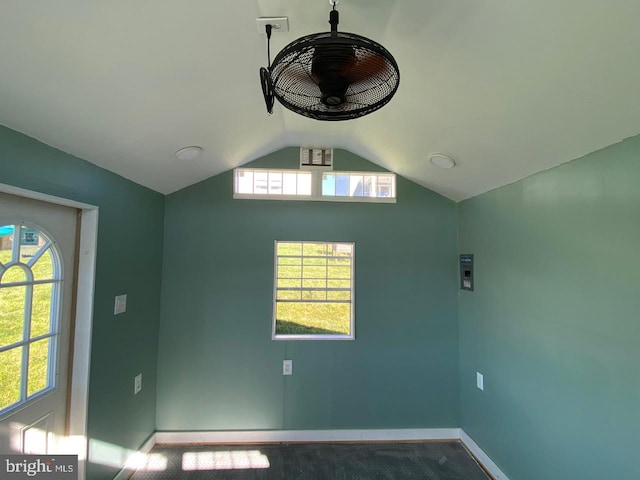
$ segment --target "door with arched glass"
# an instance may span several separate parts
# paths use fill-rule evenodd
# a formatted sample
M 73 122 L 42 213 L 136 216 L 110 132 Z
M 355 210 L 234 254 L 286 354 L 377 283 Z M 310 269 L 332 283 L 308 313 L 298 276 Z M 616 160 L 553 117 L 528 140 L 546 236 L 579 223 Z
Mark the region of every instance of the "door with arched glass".
M 0 453 L 55 453 L 57 440 L 64 436 L 67 404 L 67 373 L 69 362 L 70 308 L 72 299 L 76 218 L 76 209 L 69 208 L 0 193 Z

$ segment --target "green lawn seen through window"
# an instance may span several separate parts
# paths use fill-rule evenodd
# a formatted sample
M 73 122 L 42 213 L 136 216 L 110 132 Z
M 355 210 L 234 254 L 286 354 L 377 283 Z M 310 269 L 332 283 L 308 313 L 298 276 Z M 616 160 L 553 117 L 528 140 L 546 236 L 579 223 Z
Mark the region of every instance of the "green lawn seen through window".
M 27 287 L 22 286 L 0 288 L 0 346 L 7 346 L 22 340 L 23 336 L 25 300 Z M 20 400 L 20 381 L 23 374 L 21 364 L 22 347 L 17 347 L 0 353 L 0 410 L 12 405 Z M 47 388 L 49 351 L 51 344 L 49 338 L 30 344 L 27 392 L 29 396 Z M 31 338 L 48 333 L 50 329 L 52 284 L 45 283 L 33 286 L 33 295 L 31 325 Z M 51 254 L 47 251 L 32 268 L 35 278 L 42 279 L 51 278 L 53 270 Z M 15 281 L 24 281 L 24 271 L 19 267 L 15 266 L 7 270 L 0 281 L 4 284 Z M 11 250 L 0 250 L 0 263 L 6 265 L 11 259 Z
M 350 335 L 351 331 L 352 297 L 352 254 L 353 245 L 341 243 L 303 242 L 277 242 L 276 262 L 277 274 L 275 316 L 276 320 L 275 329 L 276 335 Z

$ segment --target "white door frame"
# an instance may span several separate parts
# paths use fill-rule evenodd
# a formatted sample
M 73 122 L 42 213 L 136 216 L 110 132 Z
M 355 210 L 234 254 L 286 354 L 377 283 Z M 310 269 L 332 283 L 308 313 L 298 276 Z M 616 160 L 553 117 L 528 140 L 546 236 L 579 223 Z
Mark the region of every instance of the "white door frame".
M 87 421 L 89 377 L 93 313 L 93 305 L 98 223 L 98 206 L 91 205 L 20 188 L 0 183 L 0 192 L 74 208 L 81 210 L 80 242 L 78 246 L 78 273 L 75 327 L 73 342 L 73 362 L 70 380 L 71 384 L 69 404 L 70 408 L 68 421 L 69 429 L 68 446 L 65 453 L 78 455 L 78 478 L 82 480 L 86 479 L 86 465 L 88 444 L 87 433 Z

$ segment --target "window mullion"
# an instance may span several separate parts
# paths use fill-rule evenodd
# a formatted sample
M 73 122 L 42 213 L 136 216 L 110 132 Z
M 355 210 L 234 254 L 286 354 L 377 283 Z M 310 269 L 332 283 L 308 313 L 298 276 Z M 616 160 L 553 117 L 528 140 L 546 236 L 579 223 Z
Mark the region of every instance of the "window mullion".
M 329 258 L 328 253 L 328 245 L 325 245 L 325 300 L 329 300 L 328 297 L 328 287 L 329 289 L 328 282 L 328 277 L 329 279 L 328 270 L 328 262 Z
M 323 172 L 320 170 L 311 170 L 312 180 L 312 189 L 311 194 L 313 198 L 322 198 L 322 176 Z
M 301 243 L 300 246 L 300 297 L 300 301 L 302 301 L 304 281 L 304 243 Z
M 12 262 L 19 262 L 20 258 L 19 256 L 20 246 L 20 240 L 22 236 L 22 225 L 14 225 L 14 235 L 12 247 Z
M 51 242 L 47 242 L 46 244 L 41 247 L 31 259 L 27 262 L 27 266 L 31 268 L 42 256 L 51 246 Z
M 33 284 L 25 285 L 25 298 L 23 322 L 23 342 L 25 342 L 22 348 L 21 369 L 20 397 L 21 401 L 26 400 L 28 391 L 28 374 L 29 362 L 30 342 L 29 342 L 31 331 L 32 301 L 33 303 Z

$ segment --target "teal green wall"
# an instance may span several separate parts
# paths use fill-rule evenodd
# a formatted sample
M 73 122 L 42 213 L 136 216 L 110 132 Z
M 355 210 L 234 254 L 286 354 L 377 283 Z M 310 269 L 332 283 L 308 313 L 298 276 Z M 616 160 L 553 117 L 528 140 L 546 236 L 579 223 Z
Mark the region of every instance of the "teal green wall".
M 633 460 L 640 417 L 639 296 L 634 282 L 640 267 L 636 247 L 640 233 L 640 136 L 457 205 L 398 176 L 398 204 L 360 204 L 233 200 L 231 171 L 165 197 L 104 170 L 0 126 L 0 182 L 100 206 L 89 411 L 89 436 L 108 447 L 137 449 L 153 430 L 197 430 L 463 427 L 513 480 L 640 478 L 640 467 Z M 274 341 L 270 339 L 273 278 L 273 243 L 275 239 L 356 241 L 356 341 Z M 457 292 L 456 253 L 476 254 L 476 292 Z M 297 149 L 289 148 L 256 161 L 254 165 L 297 168 Z M 373 165 L 347 152 L 337 151 L 336 170 L 380 170 Z M 97 463 L 89 464 L 89 480 L 112 478 L 118 469 Z M 113 296 L 128 293 L 128 313 L 113 317 Z M 141 370 L 144 376 L 143 393 L 132 396 L 132 378 Z M 282 377 L 280 363 L 286 358 L 294 360 L 294 376 Z M 475 371 L 485 374 L 485 392 L 475 389 Z
M 163 196 L 72 156 L 47 146 L 33 139 L 0 126 L 0 182 L 31 190 L 99 206 L 98 243 L 95 288 L 88 424 L 88 435 L 91 440 L 98 441 L 109 448 L 136 450 L 155 429 L 156 370 L 164 204 Z M 88 465 L 88 479 L 112 479 L 119 469 L 97 464 Z M 113 316 L 114 295 L 128 293 L 127 313 Z M 133 397 L 133 378 L 139 372 L 143 372 L 143 392 Z M 116 455 L 111 451 L 111 462 Z
M 460 252 L 476 254 L 476 291 L 459 293 L 461 426 L 513 480 L 593 479 L 640 479 L 640 463 L 636 462 L 640 419 L 640 296 L 638 288 L 640 225 L 640 136 L 459 204 Z M 475 371 L 484 373 L 485 392 L 475 389 Z
M 398 204 L 382 204 L 239 200 L 232 199 L 232 172 L 227 172 L 168 196 L 166 202 L 162 305 L 158 369 L 157 430 L 316 429 L 458 427 L 458 339 L 456 311 L 456 204 L 398 176 L 397 180 Z M 274 240 L 356 241 L 356 341 L 271 341 Z M 297 169 L 299 149 L 289 148 L 260 159 L 255 165 Z M 344 151 L 336 151 L 336 170 L 381 170 L 373 164 Z M 293 376 L 282 375 L 282 359 L 293 359 Z

